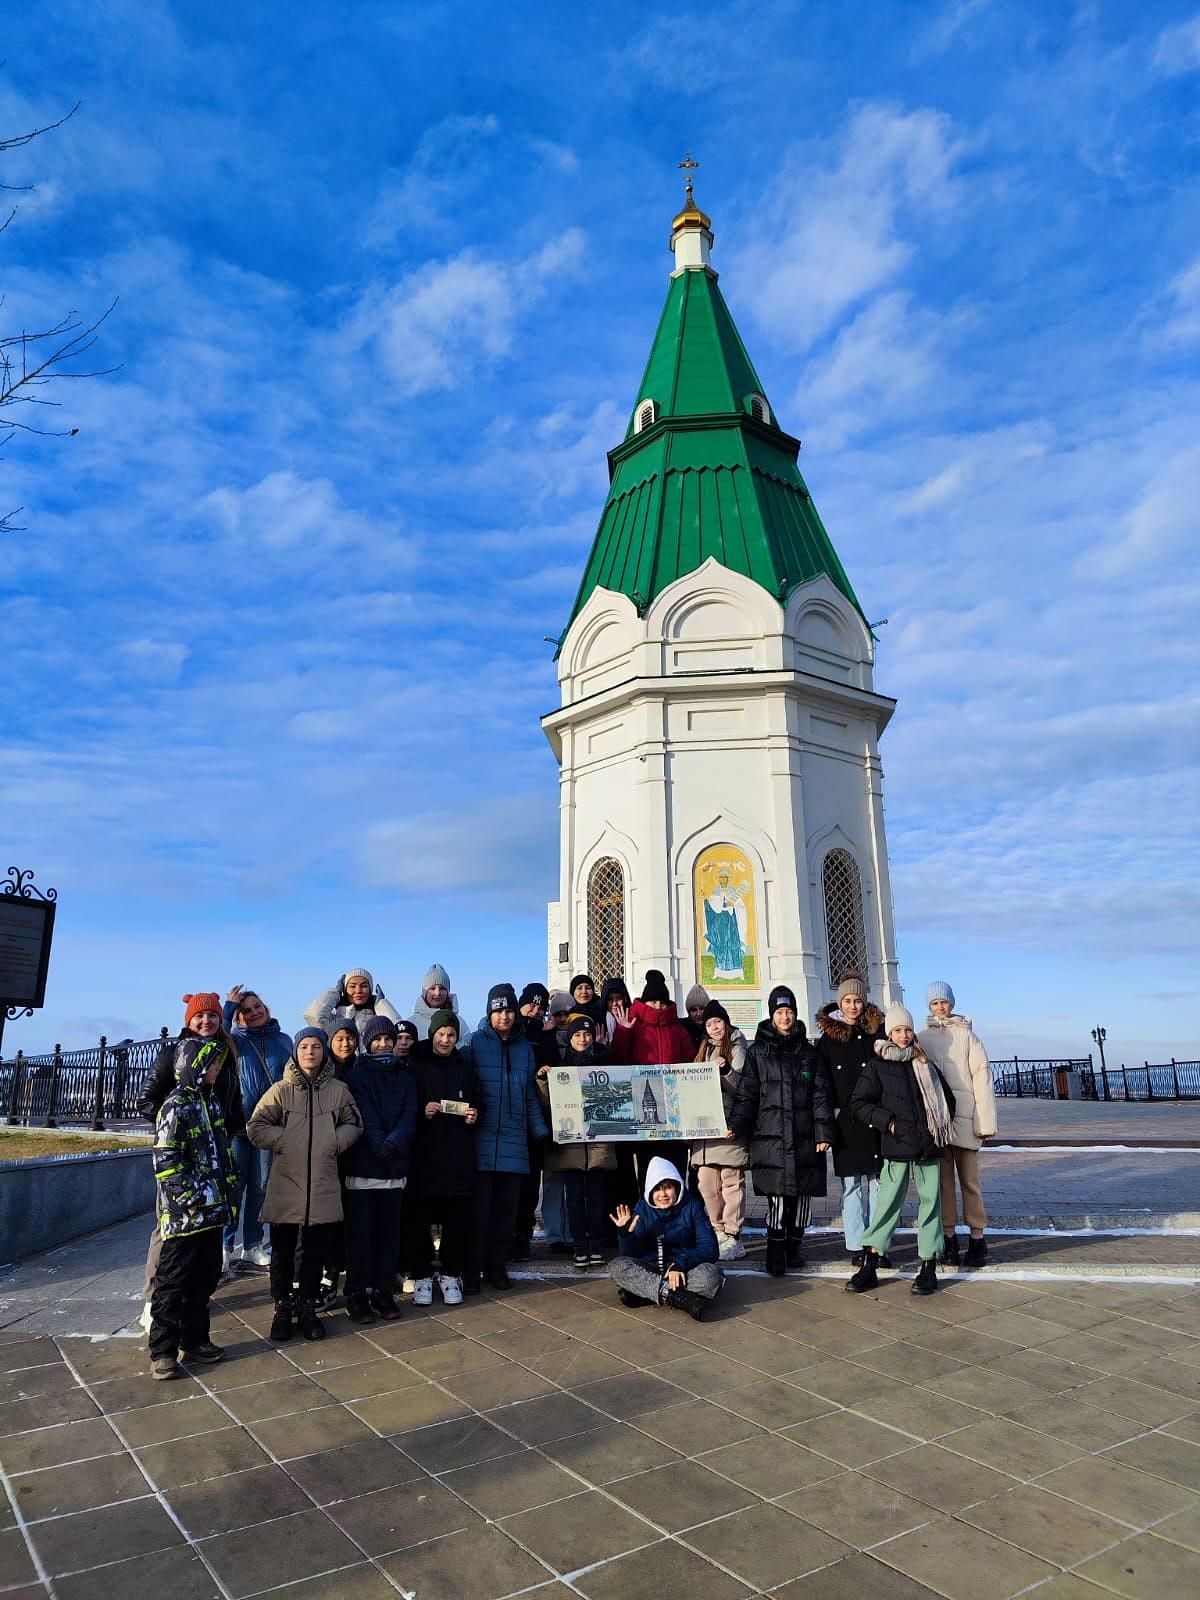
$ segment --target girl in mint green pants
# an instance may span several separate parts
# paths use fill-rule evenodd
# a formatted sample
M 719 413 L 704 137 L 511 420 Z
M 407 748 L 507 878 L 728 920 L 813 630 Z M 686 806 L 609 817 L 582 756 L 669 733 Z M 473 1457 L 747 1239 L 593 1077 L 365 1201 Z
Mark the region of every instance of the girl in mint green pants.
M 936 1259 L 942 1247 L 940 1200 L 940 1150 L 949 1142 L 954 1098 L 935 1067 L 931 1065 L 915 1041 L 913 1019 L 904 1006 L 891 1005 L 885 1015 L 885 1038 L 875 1041 L 875 1060 L 864 1065 L 851 1095 L 851 1110 L 856 1119 L 879 1131 L 883 1164 L 871 1223 L 863 1238 L 864 1260 L 846 1287 L 857 1294 L 876 1287 L 879 1254 L 887 1252 L 901 1217 L 910 1174 L 918 1191 L 918 1245 L 921 1267 L 911 1292 L 925 1295 L 937 1290 Z

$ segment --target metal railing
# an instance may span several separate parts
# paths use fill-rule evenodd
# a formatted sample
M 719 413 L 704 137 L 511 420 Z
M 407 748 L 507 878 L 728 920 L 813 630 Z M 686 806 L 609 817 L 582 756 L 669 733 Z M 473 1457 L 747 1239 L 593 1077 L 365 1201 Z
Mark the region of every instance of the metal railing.
M 1200 1099 L 1200 1061 L 1172 1061 L 1156 1064 L 1145 1062 L 1142 1066 L 1096 1067 L 1090 1054 L 1087 1058 L 1040 1060 L 1014 1059 L 992 1062 L 994 1088 L 997 1096 L 1059 1099 L 1070 1098 L 1070 1073 L 1079 1075 L 1078 1098 L 1096 1101 L 1165 1101 Z
M 58 1044 L 50 1054 L 27 1055 L 20 1051 L 12 1058 L 0 1061 L 0 1116 L 10 1125 L 40 1126 L 85 1125 L 98 1132 L 111 1123 L 117 1124 L 141 1121 L 137 1107 L 158 1054 L 172 1036 L 165 1026 L 155 1038 L 138 1041 L 127 1039 L 111 1045 L 103 1035 L 96 1047 L 65 1053 Z

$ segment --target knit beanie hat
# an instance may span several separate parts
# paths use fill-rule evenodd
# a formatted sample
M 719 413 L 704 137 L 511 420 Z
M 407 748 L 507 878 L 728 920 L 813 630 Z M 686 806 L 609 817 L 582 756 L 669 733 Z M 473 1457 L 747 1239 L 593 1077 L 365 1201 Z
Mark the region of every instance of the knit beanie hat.
M 646 974 L 641 998 L 644 1002 L 657 1001 L 670 1004 L 670 995 L 664 974 L 656 969 L 649 969 Z
M 867 995 L 867 985 L 863 978 L 857 973 L 847 973 L 840 978 L 837 988 L 837 999 L 839 1006 L 844 998 L 855 997 L 865 1002 Z
M 321 1028 L 312 1026 L 307 1026 L 297 1031 L 293 1037 L 293 1059 L 298 1060 L 298 1047 L 303 1039 L 312 1038 L 319 1040 L 323 1048 L 323 1063 L 329 1059 L 328 1043 L 325 1032 Z
M 519 997 L 519 1006 L 536 1003 L 541 1005 L 543 1009 L 547 1006 L 549 999 L 549 991 L 545 985 L 537 981 L 526 984 Z
M 771 1017 L 781 1007 L 789 1007 L 798 1014 L 798 1009 L 794 992 L 788 987 L 784 985 L 777 985 L 770 993 L 768 1003 L 768 1013 Z
M 710 997 L 706 989 L 701 984 L 696 984 L 689 990 L 685 1000 L 685 1008 L 689 1011 L 694 1007 L 701 1007 L 709 1005 Z
M 565 1030 L 568 1038 L 580 1031 L 585 1031 L 590 1035 L 594 1036 L 595 1029 L 592 1018 L 585 1013 L 579 1012 L 573 1012 L 567 1019 Z
M 555 990 L 549 995 L 548 1010 L 550 1017 L 566 1017 L 573 1009 L 574 1003 L 572 997 L 568 992 L 561 990 Z
M 335 1017 L 331 1022 L 328 1029 L 328 1038 L 331 1042 L 338 1033 L 344 1031 L 352 1035 L 357 1049 L 360 1042 L 360 1033 L 354 1018 L 339 1018 Z
M 731 1020 L 727 1011 L 718 999 L 710 999 L 705 1007 L 703 1020 L 706 1022 L 713 1018 L 720 1018 L 728 1027 L 732 1027 Z
M 413 1021 L 405 1019 L 400 1021 L 396 1025 L 397 1033 L 397 1037 L 402 1033 L 406 1035 L 415 1042 L 419 1040 L 419 1031 L 416 1025 Z
M 366 968 L 356 967 L 347 970 L 343 975 L 343 988 L 352 978 L 360 978 L 365 980 L 374 993 L 375 987 L 372 975 Z
M 397 1025 L 389 1017 L 378 1015 L 372 1015 L 366 1022 L 361 1032 L 361 1037 L 364 1050 L 369 1053 L 372 1042 L 381 1037 L 387 1037 L 394 1041 L 397 1036 Z
M 516 1013 L 519 1009 L 516 993 L 511 983 L 502 982 L 494 985 L 489 989 L 486 1006 L 486 1011 L 489 1019 L 494 1012 L 507 1009 Z
M 424 975 L 421 985 L 421 995 L 425 995 L 431 987 L 439 986 L 446 988 L 448 992 L 451 986 L 449 976 L 445 968 L 437 963 L 433 963 Z
M 955 995 L 951 986 L 943 981 L 936 981 L 929 984 L 925 992 L 926 1003 L 930 1004 L 936 1000 L 948 1001 L 953 1009 L 955 1002 Z
M 219 994 L 215 992 L 198 992 L 200 993 L 185 994 L 182 998 L 185 1005 L 185 1016 L 184 1025 L 186 1029 L 195 1017 L 204 1012 L 211 1011 L 223 1018 L 223 1010 Z
M 908 1009 L 898 1002 L 894 1002 L 887 1007 L 884 1022 L 885 1033 L 889 1035 L 895 1028 L 906 1027 L 915 1031 L 915 1026 L 912 1015 Z
M 569 989 L 573 997 L 575 991 L 581 984 L 585 983 L 592 987 L 593 991 L 595 990 L 595 985 L 591 976 L 586 973 L 580 973 L 570 979 L 569 985 Z
M 433 1013 L 429 1026 L 429 1035 L 430 1039 L 441 1027 L 451 1027 L 454 1031 L 457 1039 L 461 1037 L 461 1026 L 459 1018 L 454 1011 L 448 1008 L 441 1008 Z

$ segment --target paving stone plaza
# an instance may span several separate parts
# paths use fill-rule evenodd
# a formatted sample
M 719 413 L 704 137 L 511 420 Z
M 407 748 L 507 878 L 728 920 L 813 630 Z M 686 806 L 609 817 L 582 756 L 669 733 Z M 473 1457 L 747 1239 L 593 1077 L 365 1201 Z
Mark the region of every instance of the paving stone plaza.
M 268 1344 L 270 1304 L 262 1276 L 235 1280 L 218 1291 L 214 1336 L 230 1357 L 171 1386 L 149 1380 L 144 1341 L 131 1332 L 149 1219 L 137 1219 L 29 1262 L 0 1278 L 0 1449 L 8 1501 L 0 1527 L 0 1588 L 21 1598 L 164 1592 L 179 1600 L 271 1594 L 286 1600 L 471 1597 L 783 1596 L 865 1600 L 1151 1597 L 1200 1589 L 1200 1239 L 1181 1228 L 1140 1234 L 1088 1232 L 1066 1215 L 1055 1234 L 998 1233 L 984 1274 L 954 1277 L 931 1299 L 912 1298 L 913 1235 L 901 1235 L 896 1276 L 862 1299 L 846 1295 L 840 1237 L 815 1234 L 808 1273 L 774 1281 L 760 1271 L 761 1242 L 735 1268 L 709 1318 L 698 1324 L 669 1311 L 623 1309 L 603 1276 L 578 1277 L 540 1252 L 513 1291 L 359 1330 L 335 1312 L 324 1343 Z M 1193 1181 L 1155 1149 L 1123 1152 L 1127 1183 L 1160 1184 L 1157 1206 L 1180 1217 L 1195 1203 Z M 989 1154 L 989 1171 L 1014 1199 L 1045 1199 L 1031 1170 L 1071 1155 Z M 1125 1134 L 1192 1144 L 1196 1111 L 1129 1107 Z M 1015 1107 L 1005 1123 L 1060 1138 L 1072 1131 Z

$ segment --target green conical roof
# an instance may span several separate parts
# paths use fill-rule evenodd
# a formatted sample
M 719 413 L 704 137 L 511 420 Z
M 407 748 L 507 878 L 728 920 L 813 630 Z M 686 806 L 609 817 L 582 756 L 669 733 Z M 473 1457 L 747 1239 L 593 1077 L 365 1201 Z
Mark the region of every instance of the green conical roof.
M 674 274 L 624 442 L 610 452 L 610 489 L 570 620 L 574 619 L 597 586 L 626 594 L 641 613 L 675 579 L 698 568 L 709 557 L 754 580 L 782 602 L 792 588 L 825 573 L 857 608 L 857 599 L 797 468 L 798 441 L 779 430 L 711 268 L 693 268 Z M 647 402 L 655 402 L 654 422 L 638 428 L 638 420 Z

